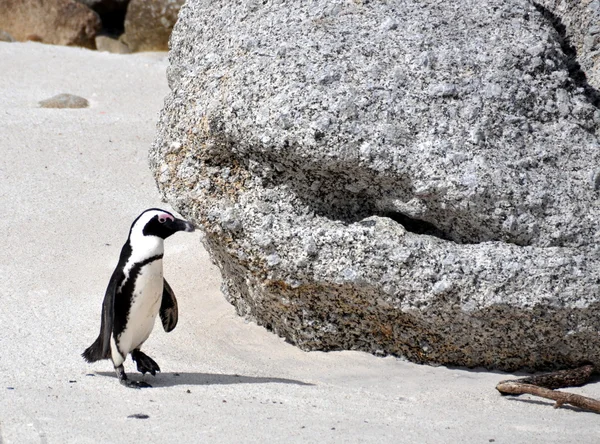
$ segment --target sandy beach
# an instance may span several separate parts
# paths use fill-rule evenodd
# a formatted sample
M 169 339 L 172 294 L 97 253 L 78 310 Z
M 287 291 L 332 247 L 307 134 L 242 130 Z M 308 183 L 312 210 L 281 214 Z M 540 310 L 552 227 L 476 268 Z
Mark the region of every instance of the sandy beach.
M 393 357 L 380 358 L 359 352 L 304 352 L 258 326 L 239 317 L 220 292 L 220 274 L 201 245 L 201 233 L 179 233 L 166 241 L 165 274 L 179 299 L 179 326 L 167 335 L 158 323 L 143 349 L 161 365 L 162 374 L 142 377 L 155 387 L 136 391 L 119 385 L 109 360 L 88 365 L 79 355 L 98 334 L 102 297 L 132 220 L 147 207 L 170 208 L 161 202 L 147 165 L 147 151 L 154 137 L 157 117 L 168 90 L 165 73 L 169 62 L 165 53 L 120 55 L 32 43 L 0 43 L 0 199 L 3 211 L 0 221 L 4 253 L 0 257 L 0 432 L 0 443 L 115 443 L 119 442 L 320 443 L 600 443 L 600 417 L 570 408 L 553 409 L 550 401 L 528 396 L 503 399 L 494 388 L 497 382 L 513 375 L 485 370 L 421 366 Z M 61 92 L 85 97 L 91 105 L 84 109 L 42 109 L 37 103 Z M 569 391 L 600 399 L 599 382 Z M 133 379 L 142 379 L 129 359 L 125 368 Z

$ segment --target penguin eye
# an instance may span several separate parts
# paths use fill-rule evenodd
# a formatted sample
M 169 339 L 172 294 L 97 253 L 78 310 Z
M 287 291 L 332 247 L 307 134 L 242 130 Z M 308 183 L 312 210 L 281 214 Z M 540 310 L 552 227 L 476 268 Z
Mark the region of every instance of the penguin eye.
M 160 218 L 158 219 L 160 223 L 164 223 L 166 222 L 166 218 L 162 217 L 158 217 Z

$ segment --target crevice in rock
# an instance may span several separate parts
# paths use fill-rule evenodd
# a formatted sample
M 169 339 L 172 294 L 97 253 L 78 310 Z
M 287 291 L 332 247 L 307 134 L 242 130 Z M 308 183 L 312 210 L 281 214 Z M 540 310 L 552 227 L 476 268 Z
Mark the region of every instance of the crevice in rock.
M 102 25 L 102 32 L 107 35 L 118 37 L 124 32 L 124 25 L 126 12 L 126 8 L 118 9 L 104 13 L 99 14 L 101 19 Z
M 431 223 L 426 221 L 414 218 L 398 212 L 385 212 L 376 215 L 386 217 L 400 224 L 409 232 L 422 235 L 427 235 L 450 241 L 454 241 L 451 236 Z M 469 242 L 459 242 L 462 243 L 471 243 Z
M 544 6 L 536 2 L 532 2 L 535 8 L 547 19 L 558 34 L 560 38 L 559 42 L 562 50 L 566 57 L 566 64 L 569 75 L 575 87 L 583 89 L 585 95 L 593 106 L 600 108 L 600 92 L 588 83 L 586 74 L 582 69 L 578 59 L 577 50 L 570 40 L 566 27 L 559 16 Z
M 101 30 L 99 34 L 117 38 L 124 32 L 124 26 L 129 0 L 122 1 L 114 0 L 104 0 L 106 1 L 90 2 L 82 2 L 99 15 L 102 25 Z

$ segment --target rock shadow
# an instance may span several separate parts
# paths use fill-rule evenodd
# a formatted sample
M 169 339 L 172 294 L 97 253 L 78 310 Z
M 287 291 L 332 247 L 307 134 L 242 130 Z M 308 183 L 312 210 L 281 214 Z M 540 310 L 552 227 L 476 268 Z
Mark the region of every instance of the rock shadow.
M 600 92 L 588 83 L 586 74 L 581 67 L 578 60 L 579 58 L 575 45 L 571 42 L 567 28 L 563 22 L 561 17 L 537 2 L 533 2 L 534 7 L 547 19 L 559 35 L 561 48 L 567 59 L 567 67 L 570 77 L 573 81 L 576 87 L 583 88 L 584 93 L 592 105 L 600 109 Z

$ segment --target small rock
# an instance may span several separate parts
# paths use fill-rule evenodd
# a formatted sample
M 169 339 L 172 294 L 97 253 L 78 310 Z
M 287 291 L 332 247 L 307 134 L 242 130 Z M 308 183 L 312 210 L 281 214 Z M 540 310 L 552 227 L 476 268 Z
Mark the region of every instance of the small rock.
M 39 105 L 43 108 L 85 108 L 89 106 L 89 102 L 84 98 L 75 95 L 63 93 L 39 102 Z
M 9 33 L 2 30 L 0 30 L 0 41 L 3 42 L 14 42 L 15 40 Z
M 136 413 L 138 414 L 133 414 L 128 416 L 128 418 L 143 419 L 148 419 L 149 417 L 149 415 L 140 413 Z
M 107 35 L 100 35 L 95 37 L 96 49 L 99 51 L 120 54 L 128 54 L 132 52 L 130 48 L 124 43 L 118 39 Z

